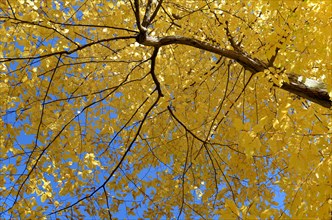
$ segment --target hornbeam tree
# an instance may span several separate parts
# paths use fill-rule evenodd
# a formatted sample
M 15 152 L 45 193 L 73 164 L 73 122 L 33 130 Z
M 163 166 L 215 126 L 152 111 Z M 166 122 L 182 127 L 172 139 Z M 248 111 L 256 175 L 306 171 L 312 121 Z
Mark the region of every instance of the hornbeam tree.
M 332 6 L 330 1 L 272 1 L 154 0 L 0 0 L 1 52 L 0 65 L 0 218 L 25 219 L 114 219 L 131 218 L 174 219 L 259 218 L 263 219 L 310 218 L 330 219 L 332 203 L 332 154 L 331 150 L 332 122 L 331 26 Z

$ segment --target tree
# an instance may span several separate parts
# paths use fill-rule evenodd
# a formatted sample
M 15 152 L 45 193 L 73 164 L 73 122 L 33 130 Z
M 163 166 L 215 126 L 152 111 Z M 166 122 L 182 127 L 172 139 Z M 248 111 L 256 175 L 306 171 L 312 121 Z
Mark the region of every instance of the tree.
M 330 218 L 332 204 L 331 185 L 332 84 L 331 67 L 331 3 L 327 1 L 280 1 L 144 0 L 119 1 L 29 0 L 1 0 L 1 44 L 0 113 L 1 133 L 0 218 L 79 218 L 83 217 L 114 218 L 120 213 L 129 217 L 144 218 L 255 218 Z

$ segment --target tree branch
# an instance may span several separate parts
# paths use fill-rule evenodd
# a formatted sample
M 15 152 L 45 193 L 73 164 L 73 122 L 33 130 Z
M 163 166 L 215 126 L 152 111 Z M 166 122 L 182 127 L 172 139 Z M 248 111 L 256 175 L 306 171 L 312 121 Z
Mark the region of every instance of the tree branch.
M 141 33 L 136 37 L 137 42 L 146 46 L 160 47 L 173 44 L 180 44 L 190 46 L 207 51 L 235 60 L 245 67 L 247 69 L 254 73 L 264 71 L 268 65 L 258 60 L 250 58 L 249 56 L 241 53 L 237 51 L 221 48 L 217 46 L 214 46 L 205 42 L 201 41 L 191 38 L 180 36 L 168 36 L 160 38 L 156 37 L 147 36 L 146 33 Z
M 158 79 L 155 73 L 156 58 L 159 50 L 159 47 L 155 47 L 151 58 L 151 68 L 150 72 L 153 80 L 156 85 L 156 89 L 157 89 L 158 93 L 161 97 L 165 97 L 164 96 L 161 90 L 160 83 L 158 80 Z
M 148 1 L 145 12 L 144 17 L 142 22 L 142 26 L 147 28 L 147 27 L 149 24 L 149 19 L 151 11 L 152 3 L 153 1 L 152 0 L 148 0 Z
M 236 61 L 240 64 L 247 70 L 254 74 L 261 72 L 268 68 L 268 64 L 255 58 L 251 58 L 249 55 L 244 52 L 232 50 L 230 50 L 209 44 L 208 43 L 191 38 L 179 36 L 153 37 L 149 36 L 145 33 L 141 33 L 137 35 L 136 40 L 141 44 L 147 46 L 160 47 L 173 44 L 178 44 L 185 45 L 193 47 L 214 53 Z M 289 83 L 284 82 L 284 83 L 280 88 L 316 103 L 324 107 L 328 108 L 332 108 L 332 101 L 324 84 L 312 79 L 308 79 L 304 82 L 299 80 L 301 76 L 290 73 L 288 73 Z M 308 84 L 309 81 L 312 84 Z M 321 85 L 318 88 L 317 85 Z
M 148 19 L 148 24 L 150 24 L 156 16 L 158 12 L 161 7 L 163 0 L 159 0 L 159 1 L 154 12 L 153 13 Z
M 302 80 L 302 78 L 304 77 L 293 74 L 286 74 L 288 75 L 289 83 L 284 82 L 281 88 L 287 91 L 307 99 L 320 105 L 327 108 L 332 108 L 332 98 L 330 97 L 326 87 L 325 84 L 316 80 L 310 79 L 306 79 Z

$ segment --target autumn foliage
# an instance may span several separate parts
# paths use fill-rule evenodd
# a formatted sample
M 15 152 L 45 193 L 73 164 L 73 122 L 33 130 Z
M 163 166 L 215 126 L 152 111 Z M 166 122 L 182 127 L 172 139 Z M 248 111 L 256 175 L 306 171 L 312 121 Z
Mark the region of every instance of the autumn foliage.
M 77 219 L 82 218 L 109 219 L 113 218 L 184 219 L 245 219 L 330 218 L 332 203 L 332 147 L 332 102 L 331 31 L 332 5 L 330 1 L 287 1 L 137 0 L 0 0 L 0 7 L 0 57 L 0 218 L 29 219 Z

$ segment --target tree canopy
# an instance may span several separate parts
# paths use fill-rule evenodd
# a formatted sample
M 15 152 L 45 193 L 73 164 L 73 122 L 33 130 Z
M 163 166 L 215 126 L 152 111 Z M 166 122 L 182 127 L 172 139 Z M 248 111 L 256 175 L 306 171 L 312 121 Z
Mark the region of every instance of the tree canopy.
M 331 53 L 332 5 L 330 1 L 282 1 L 144 0 L 0 0 L 1 50 L 0 65 L 0 218 L 40 219 L 45 218 L 144 218 L 190 218 L 211 219 L 220 217 L 244 219 L 251 218 L 273 219 L 318 217 L 324 219 L 331 217 L 332 197 L 331 187 L 332 83 Z

